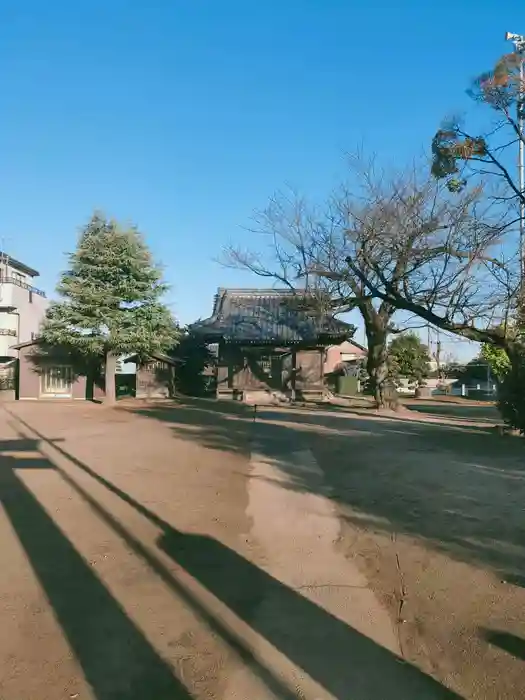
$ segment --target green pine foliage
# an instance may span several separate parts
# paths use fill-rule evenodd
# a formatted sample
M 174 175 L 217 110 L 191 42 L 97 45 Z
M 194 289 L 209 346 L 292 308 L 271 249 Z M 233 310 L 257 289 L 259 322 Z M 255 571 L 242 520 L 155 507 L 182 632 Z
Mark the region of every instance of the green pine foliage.
M 151 353 L 173 347 L 179 335 L 177 326 L 169 310 L 161 300 L 168 287 L 163 283 L 161 270 L 154 262 L 141 234 L 135 227 L 123 228 L 99 214 L 95 214 L 81 232 L 76 251 L 69 256 L 69 269 L 63 273 L 56 290 L 61 300 L 50 303 L 41 335 L 46 343 L 68 347 L 73 351 L 94 358 L 105 357 L 107 370 L 109 357 L 115 357 L 121 354 L 135 352 L 144 357 Z

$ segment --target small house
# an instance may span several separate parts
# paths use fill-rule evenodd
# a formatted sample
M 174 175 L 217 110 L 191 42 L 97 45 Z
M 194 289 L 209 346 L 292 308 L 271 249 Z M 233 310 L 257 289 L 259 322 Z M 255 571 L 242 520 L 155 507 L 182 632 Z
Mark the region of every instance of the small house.
M 330 389 L 336 393 L 344 395 L 355 395 L 361 390 L 360 377 L 360 371 L 366 361 L 367 355 L 367 349 L 354 340 L 346 340 L 341 343 L 336 345 L 332 345 L 327 348 L 324 369 L 325 380 Z
M 97 377 L 65 348 L 47 345 L 40 339 L 12 346 L 19 354 L 16 393 L 20 400 L 56 399 L 85 400 L 102 399 L 105 395 L 103 378 L 98 373 Z M 131 393 L 140 398 L 150 398 L 167 397 L 173 395 L 175 365 L 178 361 L 162 353 L 153 353 L 146 359 L 137 364 L 136 375 L 132 375 L 133 385 Z M 137 355 L 126 356 L 125 362 L 137 362 Z
M 68 350 L 61 347 L 48 345 L 40 339 L 30 341 L 12 346 L 12 349 L 18 351 L 18 372 L 16 392 L 17 398 L 22 400 L 59 399 L 89 400 L 103 398 L 105 394 L 104 390 L 98 377 L 90 376 L 87 367 L 81 367 L 78 360 L 74 358 Z
M 336 345 L 332 345 L 327 348 L 324 370 L 325 375 L 331 375 L 335 373 L 345 374 L 350 373 L 355 373 L 352 371 L 367 359 L 367 349 L 354 340 L 346 340 L 341 343 Z
M 153 398 L 169 398 L 174 396 L 175 390 L 175 368 L 181 361 L 160 352 L 155 352 L 148 356 L 146 360 L 139 361 L 137 354 L 129 356 L 124 360 L 124 364 L 129 363 L 136 363 L 136 371 L 135 394 L 136 398 L 150 399 Z

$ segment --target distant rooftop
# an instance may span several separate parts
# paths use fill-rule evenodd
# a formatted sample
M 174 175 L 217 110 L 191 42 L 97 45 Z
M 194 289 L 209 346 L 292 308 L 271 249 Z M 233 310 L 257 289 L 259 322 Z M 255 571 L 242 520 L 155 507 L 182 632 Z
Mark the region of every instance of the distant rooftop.
M 12 257 L 8 254 L 0 250 L 0 264 L 7 265 L 20 272 L 28 275 L 32 277 L 37 277 L 40 273 L 36 270 L 28 266 Z
M 352 337 L 355 331 L 354 326 L 335 319 L 331 313 L 316 308 L 314 296 L 285 289 L 231 289 L 219 288 L 215 296 L 212 316 L 191 326 L 192 331 L 207 338 L 211 342 L 223 339 L 229 342 L 260 344 L 292 344 L 324 342 L 341 342 Z

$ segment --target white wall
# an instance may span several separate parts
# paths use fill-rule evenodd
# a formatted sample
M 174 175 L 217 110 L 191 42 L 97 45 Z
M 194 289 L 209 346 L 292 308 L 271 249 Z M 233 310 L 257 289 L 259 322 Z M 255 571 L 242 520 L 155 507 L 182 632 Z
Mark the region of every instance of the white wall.
M 46 298 L 33 293 L 32 298 L 32 303 L 29 303 L 28 298 L 17 307 L 20 314 L 20 342 L 25 342 L 31 340 L 33 332 L 35 336 L 39 334 L 40 328 L 45 315 L 46 310 L 50 301 Z
M 19 273 L 9 267 L 4 273 L 7 277 L 7 281 L 0 280 L 0 307 L 15 307 L 14 313 L 0 310 L 0 329 L 10 329 L 16 332 L 15 336 L 0 335 L 0 355 L 16 356 L 18 351 L 10 350 L 10 346 L 20 343 L 29 341 L 39 334 L 41 324 L 44 318 L 49 302 L 47 298 L 36 292 L 32 277 Z M 15 276 L 21 283 L 33 288 L 25 288 L 11 281 Z

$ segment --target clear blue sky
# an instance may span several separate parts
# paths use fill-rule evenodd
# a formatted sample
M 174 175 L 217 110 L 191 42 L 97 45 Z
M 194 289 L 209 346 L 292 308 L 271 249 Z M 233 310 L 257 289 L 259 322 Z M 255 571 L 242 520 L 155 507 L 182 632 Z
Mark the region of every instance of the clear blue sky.
M 4 0 L 0 5 L 0 234 L 8 251 L 41 271 L 40 285 L 51 293 L 65 261 L 63 253 L 74 248 L 77 231 L 96 207 L 120 219 L 133 220 L 144 231 L 156 257 L 164 263 L 175 314 L 185 323 L 209 314 L 216 286 L 253 284 L 249 276 L 222 268 L 212 261 L 229 240 L 250 242 L 243 230 L 253 210 L 264 205 L 271 193 L 288 182 L 313 197 L 328 190 L 344 172 L 344 153 L 361 144 L 388 162 L 407 160 L 422 151 L 443 115 L 469 106 L 464 91 L 469 79 L 490 66 L 507 48 L 503 38 L 505 30 L 525 32 L 525 15 L 514 0 L 457 0 L 450 2 L 315 0 L 148 0 Z

